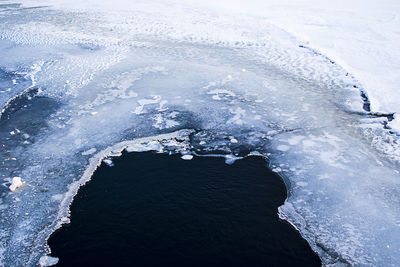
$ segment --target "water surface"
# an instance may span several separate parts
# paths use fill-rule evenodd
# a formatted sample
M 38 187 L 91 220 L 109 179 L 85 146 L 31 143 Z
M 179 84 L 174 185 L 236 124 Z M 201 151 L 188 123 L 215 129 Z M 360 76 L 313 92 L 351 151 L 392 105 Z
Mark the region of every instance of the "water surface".
M 71 224 L 65 225 L 52 235 L 49 241 L 52 251 L 52 255 L 60 258 L 58 266 L 320 266 L 320 260 L 295 229 L 278 218 L 277 209 L 286 199 L 286 189 L 283 181 L 266 167 L 266 161 L 259 157 L 251 157 L 237 161 L 232 165 L 225 164 L 223 158 L 196 157 L 189 161 L 181 160 L 179 155 L 156 154 L 149 152 L 143 153 L 124 153 L 122 157 L 114 159 L 115 167 L 109 167 L 104 164 L 97 170 L 89 183 L 81 188 L 71 207 Z

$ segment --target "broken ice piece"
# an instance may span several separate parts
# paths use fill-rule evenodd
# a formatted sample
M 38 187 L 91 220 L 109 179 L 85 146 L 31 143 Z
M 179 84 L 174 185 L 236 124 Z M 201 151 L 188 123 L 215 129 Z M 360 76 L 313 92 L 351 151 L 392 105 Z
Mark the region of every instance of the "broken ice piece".
M 39 261 L 40 267 L 42 267 L 53 266 L 57 264 L 59 260 L 58 258 L 46 255 L 44 256 L 42 256 Z
M 12 182 L 10 186 L 9 185 L 9 189 L 13 192 L 17 189 L 24 185 L 26 183 L 22 182 L 22 181 L 21 177 L 13 177 L 12 180 Z
M 113 159 L 105 158 L 107 159 L 103 159 L 103 162 L 110 167 L 114 166 L 114 164 L 112 160 Z
M 181 156 L 182 159 L 185 160 L 191 160 L 193 157 L 193 155 L 188 154 L 186 155 Z
M 230 141 L 232 143 L 238 143 L 238 140 L 235 138 L 231 138 Z

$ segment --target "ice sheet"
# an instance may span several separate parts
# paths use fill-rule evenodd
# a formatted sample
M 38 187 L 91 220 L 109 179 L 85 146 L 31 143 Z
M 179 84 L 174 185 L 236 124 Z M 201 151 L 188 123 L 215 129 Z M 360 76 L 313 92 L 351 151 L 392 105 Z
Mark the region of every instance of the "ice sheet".
M 400 236 L 399 137 L 386 127 L 396 125 L 383 114 L 378 113 L 372 100 L 372 114 L 366 108 L 371 85 L 344 63 L 337 64 L 313 48 L 319 48 L 311 43 L 306 47 L 294 36 L 276 26 L 278 15 L 292 10 L 281 3 L 256 13 L 251 3 L 239 11 L 235 3 L 209 4 L 189 3 L 135 2 L 119 0 L 113 3 L 88 1 L 24 1 L 24 7 L 42 6 L 38 8 L 22 8 L 18 5 L 0 5 L 0 54 L 1 84 L 2 116 L 0 122 L 0 175 L 3 185 L 1 190 L 0 266 L 39 265 L 48 251 L 46 240 L 49 234 L 62 223 L 68 223 L 68 206 L 80 185 L 86 182 L 101 161 L 120 155 L 121 151 L 180 151 L 182 155 L 218 153 L 229 165 L 250 152 L 269 158 L 271 169 L 280 174 L 288 186 L 290 196 L 280 210 L 280 216 L 292 223 L 320 256 L 324 264 L 337 264 L 395 266 L 400 260 Z M 26 184 L 13 192 L 9 188 L 13 177 L 19 177 Z

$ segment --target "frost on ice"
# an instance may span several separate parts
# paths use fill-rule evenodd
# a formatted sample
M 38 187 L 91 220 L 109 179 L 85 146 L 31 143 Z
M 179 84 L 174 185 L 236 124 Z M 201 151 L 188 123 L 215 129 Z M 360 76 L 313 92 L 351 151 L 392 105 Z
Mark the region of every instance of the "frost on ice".
M 76 12 L 60 1 L 60 8 L 43 7 L 32 9 L 14 5 L 0 5 L 0 101 L 1 107 L 0 132 L 0 176 L 4 185 L 0 191 L 0 265 L 13 266 L 46 264 L 55 260 L 45 256 L 49 251 L 45 241 L 52 231 L 68 220 L 68 206 L 79 185 L 85 183 L 102 160 L 108 164 L 125 149 L 129 151 L 180 151 L 186 160 L 193 154 L 220 153 L 229 165 L 249 153 L 268 157 L 272 169 L 280 174 L 289 186 L 290 196 L 280 210 L 280 216 L 292 223 L 320 256 L 324 264 L 342 264 L 395 266 L 400 260 L 400 222 L 399 137 L 389 131 L 387 118 L 363 109 L 365 102 L 360 95 L 361 84 L 338 65 L 312 50 L 300 47 L 294 37 L 264 21 L 248 17 L 235 18 L 209 15 L 190 9 L 140 2 L 104 12 L 99 6 L 95 11 L 84 9 Z M 10 192 L 10 177 L 23 177 L 23 181 L 15 179 L 15 189 L 23 182 L 29 185 L 16 192 Z

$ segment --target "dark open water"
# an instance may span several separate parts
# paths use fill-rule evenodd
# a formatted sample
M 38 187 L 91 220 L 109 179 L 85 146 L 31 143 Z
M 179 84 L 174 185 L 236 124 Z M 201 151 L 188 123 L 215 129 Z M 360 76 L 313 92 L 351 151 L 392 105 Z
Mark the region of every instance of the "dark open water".
M 124 153 L 123 156 L 114 160 L 115 166 L 110 168 L 103 163 L 88 184 L 81 188 L 71 207 L 71 224 L 64 226 L 50 237 L 49 241 L 52 251 L 52 255 L 60 258 L 59 266 L 320 266 L 320 260 L 295 229 L 278 218 L 277 209 L 284 201 L 286 197 L 285 185 L 279 177 L 267 169 L 265 160 L 259 157 L 252 157 L 241 160 L 232 165 L 225 165 L 223 158 L 204 158 L 196 157 L 189 161 L 182 160 L 176 155 L 147 153 Z

